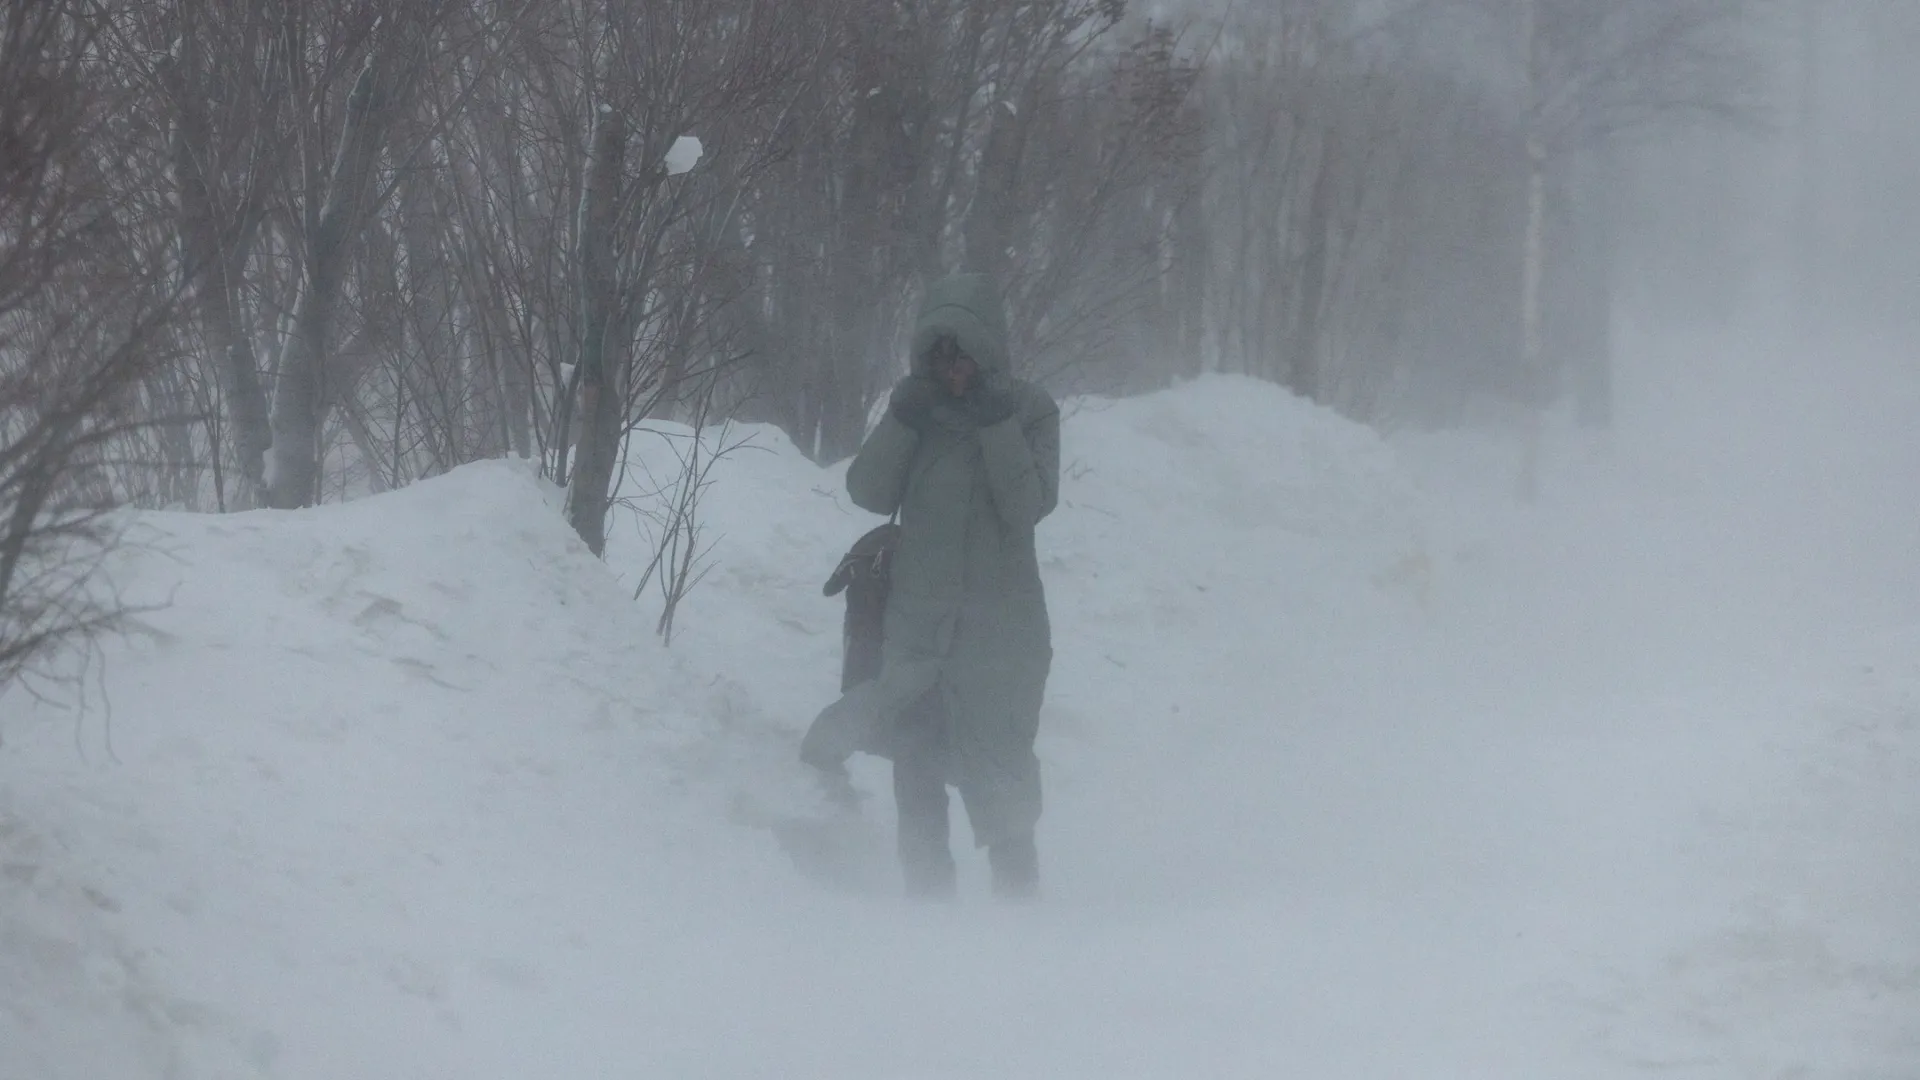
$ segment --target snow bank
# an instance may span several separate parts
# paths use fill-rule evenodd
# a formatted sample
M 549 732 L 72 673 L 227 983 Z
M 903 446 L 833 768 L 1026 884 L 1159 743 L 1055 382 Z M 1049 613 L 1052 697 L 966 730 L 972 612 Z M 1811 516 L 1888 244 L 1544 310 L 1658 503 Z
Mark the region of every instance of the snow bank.
M 533 977 L 519 955 L 593 947 L 575 935 L 637 895 L 672 895 L 673 881 L 634 882 L 693 836 L 710 838 L 724 809 L 697 780 L 724 754 L 753 754 L 752 740 L 716 741 L 714 699 L 655 645 L 648 623 L 559 519 L 556 495 L 524 467 L 496 462 L 353 504 L 294 514 L 150 517 L 148 549 L 123 570 L 135 601 L 167 602 L 109 653 L 99 689 L 76 716 L 9 699 L 0 812 L 0 1077 L 39 1078 L 162 1075 L 447 1075 L 419 1029 L 446 1030 L 445 996 L 459 983 L 512 988 Z
M 1048 767 L 1047 904 L 1034 911 L 917 911 L 895 904 L 886 774 L 862 760 L 863 812 L 830 812 L 792 756 L 800 730 L 837 689 L 839 609 L 819 588 L 843 548 L 876 520 L 846 504 L 840 467 L 817 469 L 771 428 L 705 436 L 750 444 L 716 463 L 702 511 L 712 570 L 687 600 L 672 649 L 653 638 L 657 600 L 631 598 L 650 553 L 638 519 L 618 520 L 607 564 L 592 559 L 558 519 L 558 494 L 519 464 L 489 463 L 359 503 L 299 513 L 145 518 L 150 544 L 120 567 L 137 596 L 169 601 L 108 652 L 82 708 L 0 700 L 0 1080 L 134 1077 L 700 1076 L 705 1077 L 1606 1077 L 1640 1075 L 1646 1062 L 1699 1062 L 1698 1077 L 1905 1075 L 1920 1054 L 1899 1032 L 1919 994 L 1895 899 L 1920 896 L 1910 845 L 1920 669 L 1897 642 L 1877 669 L 1596 694 L 1642 627 L 1615 620 L 1652 602 L 1601 604 L 1582 631 L 1579 604 L 1636 587 L 1603 558 L 1607 537 L 1567 544 L 1596 512 L 1512 515 L 1468 542 L 1445 484 L 1416 485 L 1379 437 L 1264 384 L 1215 377 L 1138 400 L 1068 402 L 1062 503 L 1040 541 L 1059 648 L 1040 749 Z M 690 432 L 668 429 L 637 442 L 627 493 L 671 477 Z M 983 874 L 956 827 L 969 894 Z
M 0 838 L 7 917 L 0 950 L 0 1075 L 424 1075 L 467 1058 L 453 1001 L 539 982 L 533 957 L 603 947 L 608 917 L 632 901 L 679 911 L 678 894 L 750 893 L 798 884 L 788 856 L 848 887 L 892 891 L 884 814 L 816 836 L 761 828 L 800 820 L 819 803 L 791 755 L 798 732 L 837 688 L 839 611 L 819 587 L 841 550 L 873 521 L 845 503 L 840 470 L 813 467 L 774 429 L 760 429 L 717 466 L 703 507 L 713 571 L 689 599 L 671 652 L 652 635 L 657 605 L 629 598 L 648 553 L 636 519 L 616 528 L 609 576 L 559 521 L 556 494 L 521 465 L 483 464 L 392 494 L 304 513 L 148 517 L 151 544 L 121 571 L 139 599 L 167 603 L 111 649 L 99 690 L 80 712 L 8 702 Z M 1212 380 L 1142 401 L 1073 403 L 1062 508 L 1044 534 L 1061 648 L 1048 750 L 1069 778 L 1082 751 L 1069 745 L 1101 728 L 1121 759 L 1183 722 L 1213 723 L 1200 684 L 1239 663 L 1310 668 L 1321 649 L 1295 626 L 1328 621 L 1413 535 L 1405 489 L 1384 446 L 1361 430 L 1252 381 Z M 638 444 L 629 495 L 671 479 L 683 442 L 672 431 Z M 1209 624 L 1224 598 L 1263 597 L 1223 639 Z

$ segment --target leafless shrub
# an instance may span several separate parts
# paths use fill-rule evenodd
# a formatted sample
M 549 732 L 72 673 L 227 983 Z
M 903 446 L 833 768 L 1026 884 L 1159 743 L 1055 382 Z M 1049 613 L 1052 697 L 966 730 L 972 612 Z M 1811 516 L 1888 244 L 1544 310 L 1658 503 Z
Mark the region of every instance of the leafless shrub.
M 636 602 L 651 584 L 657 584 L 662 607 L 655 631 L 670 645 L 680 604 L 712 569 L 711 554 L 715 540 L 708 540 L 700 511 L 702 498 L 715 482 L 712 471 L 722 460 L 753 447 L 749 438 L 735 438 L 727 422 L 709 428 L 711 395 L 707 395 L 687 434 L 644 428 L 638 434 L 658 436 L 673 452 L 677 466 L 670 477 L 662 478 L 643 468 L 649 489 L 633 495 L 616 497 L 615 504 L 628 510 L 644 531 L 652 555 L 637 584 L 634 596 Z
M 103 60 L 100 31 L 116 10 L 93 3 L 12 4 L 0 22 L 0 688 L 17 682 L 62 648 L 112 629 L 126 611 L 116 595 L 100 586 L 98 572 L 122 535 L 124 520 L 115 513 L 128 494 L 115 480 L 122 452 L 155 422 L 142 383 L 176 357 L 173 324 L 180 292 L 163 239 L 146 228 L 113 146 L 126 101 Z

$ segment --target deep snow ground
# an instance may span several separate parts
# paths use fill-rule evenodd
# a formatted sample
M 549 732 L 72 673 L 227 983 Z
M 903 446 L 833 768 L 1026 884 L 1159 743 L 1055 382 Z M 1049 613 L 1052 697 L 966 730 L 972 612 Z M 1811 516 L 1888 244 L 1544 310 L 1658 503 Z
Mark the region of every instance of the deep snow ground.
M 1049 768 L 1045 905 L 1000 911 L 978 896 L 980 861 L 963 851 L 971 894 L 959 910 L 915 910 L 893 901 L 885 772 L 863 762 L 864 812 L 835 818 L 791 759 L 793 739 L 836 684 L 837 612 L 818 589 L 839 550 L 870 523 L 773 432 L 721 464 L 707 507 L 715 558 L 669 651 L 651 640 L 652 607 L 629 599 L 643 556 L 631 531 L 605 567 L 591 560 L 550 512 L 553 495 L 518 466 L 484 465 L 392 495 L 304 514 L 149 520 L 155 553 L 134 558 L 128 580 L 173 604 L 112 652 L 83 713 L 0 700 L 0 1080 L 100 1077 L 1445 1077 L 1905 1078 L 1920 1074 L 1920 617 L 1912 387 L 1870 367 L 1796 384 L 1787 368 L 1729 407 L 1713 364 L 1649 352 L 1610 447 L 1560 434 L 1542 506 L 1510 505 L 1488 439 L 1401 436 L 1392 444 L 1263 386 L 1216 378 L 1137 402 L 1079 402 L 1068 422 L 1065 503 L 1042 537 L 1059 650 L 1041 750 Z

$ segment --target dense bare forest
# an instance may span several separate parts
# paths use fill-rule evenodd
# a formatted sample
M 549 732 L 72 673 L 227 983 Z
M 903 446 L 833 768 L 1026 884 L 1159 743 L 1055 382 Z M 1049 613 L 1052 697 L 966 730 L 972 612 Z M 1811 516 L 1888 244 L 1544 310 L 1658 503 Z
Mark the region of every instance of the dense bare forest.
M 483 457 L 524 455 L 567 490 L 570 522 L 599 551 L 628 433 L 647 420 L 772 422 L 820 462 L 848 455 L 898 364 L 904 317 L 927 278 L 962 266 L 996 273 L 1011 295 L 1019 362 L 1058 392 L 1134 393 L 1207 371 L 1248 372 L 1364 420 L 1459 421 L 1496 402 L 1534 416 L 1569 399 L 1587 423 L 1607 422 L 1610 333 L 1627 237 L 1662 233 L 1644 210 L 1626 228 L 1617 193 L 1638 172 L 1633 146 L 1679 124 L 1798 135 L 1802 161 L 1827 160 L 1815 106 L 1833 40 L 1879 41 L 1866 16 L 1743 0 L 1288 0 L 1182 7 L 1095 0 L 8 0 L 0 30 L 0 672 L 95 614 L 79 583 L 113 537 L 120 505 L 211 511 L 299 507 L 390 489 Z M 1818 270 L 1832 206 L 1830 167 L 1803 182 L 1804 266 Z

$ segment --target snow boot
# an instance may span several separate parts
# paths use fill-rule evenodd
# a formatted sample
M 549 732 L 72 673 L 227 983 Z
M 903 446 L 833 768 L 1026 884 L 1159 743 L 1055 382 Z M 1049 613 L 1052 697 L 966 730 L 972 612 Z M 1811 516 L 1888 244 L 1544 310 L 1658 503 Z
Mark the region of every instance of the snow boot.
M 994 895 L 1001 900 L 1023 902 L 1037 900 L 1039 893 L 1039 874 L 1037 848 L 1032 833 L 1003 840 L 989 847 L 988 856 Z

